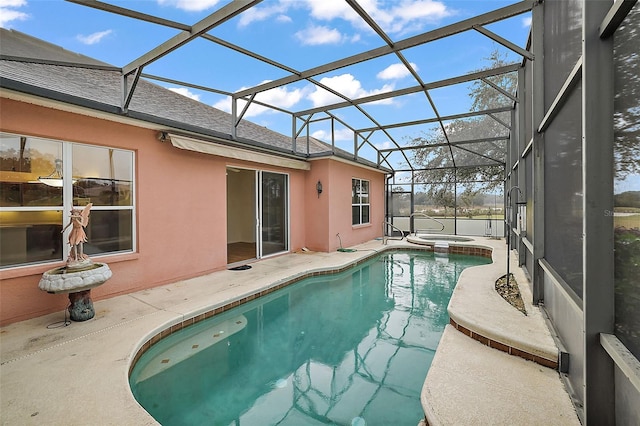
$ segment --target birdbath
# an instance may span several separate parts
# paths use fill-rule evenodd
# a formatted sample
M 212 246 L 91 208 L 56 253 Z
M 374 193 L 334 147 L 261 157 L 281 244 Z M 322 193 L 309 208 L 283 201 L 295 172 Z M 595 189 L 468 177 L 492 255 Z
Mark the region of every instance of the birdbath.
M 66 265 L 46 271 L 39 282 L 39 288 L 51 294 L 68 293 L 70 304 L 68 308 L 71 320 L 76 321 L 85 321 L 95 317 L 95 312 L 90 295 L 91 289 L 102 284 L 113 275 L 106 263 L 94 263 L 83 251 L 83 245 L 87 240 L 84 228 L 88 225 L 89 211 L 93 204 L 89 203 L 83 210 L 72 208 L 70 223 L 64 228 L 63 233 L 69 226 L 73 226 L 69 236 L 70 253 Z

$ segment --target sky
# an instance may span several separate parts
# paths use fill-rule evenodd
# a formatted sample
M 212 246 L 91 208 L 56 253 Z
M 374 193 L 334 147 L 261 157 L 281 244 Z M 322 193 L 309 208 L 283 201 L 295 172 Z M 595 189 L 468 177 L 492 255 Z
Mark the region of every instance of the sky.
M 298 71 L 302 71 L 333 61 L 380 47 L 385 44 L 343 0 L 265 0 L 246 12 L 210 30 L 209 34 L 256 53 Z M 0 26 L 19 31 L 119 67 L 123 67 L 177 34 L 178 30 L 117 15 L 69 2 L 56 0 L 0 0 Z M 229 92 L 233 92 L 286 76 L 288 72 L 200 38 L 146 66 L 142 72 Z M 360 0 L 359 4 L 371 15 L 394 42 L 512 4 L 517 1 L 443 0 Z M 521 62 L 521 57 L 474 30 L 403 51 L 404 56 L 425 84 L 475 71 L 488 66 L 487 56 L 494 50 L 501 52 L 506 62 Z M 414 86 L 418 84 L 396 55 L 387 55 L 376 59 L 315 76 L 316 80 L 354 99 L 378 93 Z M 375 125 L 418 120 L 437 116 L 422 93 L 362 105 L 363 112 L 350 107 L 335 111 L 338 117 L 357 129 L 366 129 Z M 108 0 L 112 4 L 191 26 L 226 4 L 228 0 Z M 305 80 L 258 94 L 257 99 L 289 111 L 299 111 L 336 102 L 338 97 Z M 438 115 L 443 116 L 469 111 L 468 84 L 430 90 Z M 530 12 L 487 26 L 489 30 L 524 48 L 531 23 Z M 291 115 L 252 104 L 244 118 L 287 135 L 292 133 Z M 231 102 L 228 96 L 174 84 L 153 82 L 214 107 L 230 111 Z M 390 137 L 399 142 L 429 129 L 425 125 L 373 133 L 370 140 L 378 149 L 391 147 Z M 309 134 L 330 143 L 330 120 L 320 120 L 309 125 Z M 339 123 L 334 127 L 336 146 L 353 147 L 353 132 Z

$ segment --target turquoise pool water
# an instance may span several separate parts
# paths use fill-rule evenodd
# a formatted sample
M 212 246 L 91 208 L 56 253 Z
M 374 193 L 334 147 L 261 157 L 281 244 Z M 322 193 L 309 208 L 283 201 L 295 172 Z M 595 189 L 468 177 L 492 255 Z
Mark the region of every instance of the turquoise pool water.
M 490 263 L 487 258 L 459 255 L 436 257 L 430 252 L 393 252 L 380 255 L 346 272 L 307 279 L 173 334 L 152 347 L 142 356 L 132 371 L 130 385 L 137 400 L 158 421 L 164 425 L 393 425 L 415 425 L 424 417 L 419 399 L 421 388 L 445 325 L 449 322 L 446 308 L 459 274 L 467 267 Z

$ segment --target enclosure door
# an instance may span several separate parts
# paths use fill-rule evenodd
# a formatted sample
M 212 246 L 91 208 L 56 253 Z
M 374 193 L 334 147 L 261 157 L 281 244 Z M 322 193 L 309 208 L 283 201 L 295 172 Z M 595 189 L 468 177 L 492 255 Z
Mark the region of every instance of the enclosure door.
M 288 176 L 284 174 L 261 171 L 258 177 L 259 181 L 258 208 L 260 218 L 258 235 L 260 236 L 258 245 L 259 257 L 263 257 L 277 253 L 288 251 L 289 246 L 288 193 Z

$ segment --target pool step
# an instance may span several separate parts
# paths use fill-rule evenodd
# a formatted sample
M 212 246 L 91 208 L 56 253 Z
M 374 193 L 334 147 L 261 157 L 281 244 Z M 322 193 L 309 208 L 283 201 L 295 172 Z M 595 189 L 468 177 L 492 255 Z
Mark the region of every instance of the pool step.
M 181 334 L 181 338 L 173 343 L 174 344 L 162 352 L 156 353 L 142 368 L 135 376 L 135 384 L 139 383 L 195 355 L 205 349 L 228 338 L 230 336 L 245 328 L 247 324 L 247 318 L 242 315 L 221 322 L 213 328 L 193 327 Z
M 439 253 L 448 253 L 449 251 L 449 242 L 447 241 L 440 241 L 436 240 L 434 246 L 434 252 Z

